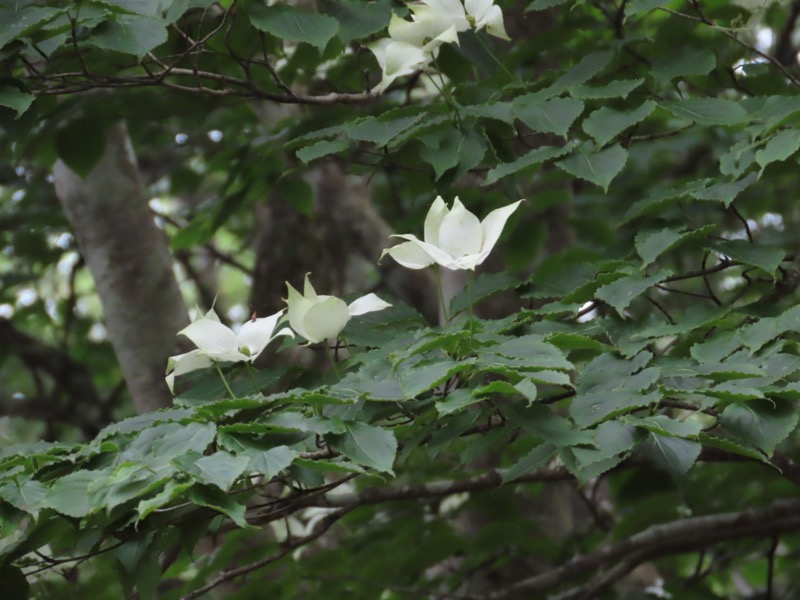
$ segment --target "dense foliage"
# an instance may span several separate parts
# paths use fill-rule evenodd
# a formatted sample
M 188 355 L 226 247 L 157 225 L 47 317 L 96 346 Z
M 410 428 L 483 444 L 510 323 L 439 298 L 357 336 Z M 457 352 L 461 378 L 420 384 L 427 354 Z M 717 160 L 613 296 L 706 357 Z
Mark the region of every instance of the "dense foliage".
M 498 0 L 511 42 L 473 27 L 388 83 L 374 43 L 386 37 L 391 18 L 414 18 L 403 2 L 352 0 L 293 2 L 175 0 L 0 1 L 0 282 L 0 436 L 0 580 L 5 598 L 184 598 L 471 598 L 556 597 L 792 598 L 799 589 L 800 513 L 797 421 L 800 392 L 798 210 L 800 115 L 797 20 L 800 3 L 705 0 Z M 177 376 L 173 406 L 135 415 L 113 354 L 90 276 L 52 186 L 55 160 L 87 178 L 107 151 L 107 133 L 122 119 L 138 156 L 151 209 L 166 236 L 188 306 L 216 307 L 229 324 L 284 308 L 248 295 L 272 273 L 259 273 L 259 209 L 280 205 L 313 222 L 349 221 L 320 181 L 336 173 L 398 232 L 422 236 L 424 218 L 437 194 L 450 206 L 456 195 L 478 217 L 525 197 L 475 278 L 444 272 L 462 291 L 445 295 L 439 320 L 386 283 L 392 256 L 359 258 L 350 238 L 278 236 L 265 244 L 278 263 L 296 265 L 291 285 L 321 274 L 323 254 L 343 254 L 340 294 L 376 292 L 393 306 L 350 318 L 324 361 L 326 344 L 279 337 L 255 364 L 226 362 Z M 413 285 L 435 303 L 442 288 L 433 277 Z

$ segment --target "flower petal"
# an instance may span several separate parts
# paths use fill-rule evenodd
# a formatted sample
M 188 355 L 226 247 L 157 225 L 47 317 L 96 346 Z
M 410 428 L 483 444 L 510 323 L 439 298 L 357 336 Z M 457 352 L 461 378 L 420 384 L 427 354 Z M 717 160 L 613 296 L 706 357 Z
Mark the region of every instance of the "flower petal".
M 288 310 L 289 322 L 292 329 L 303 337 L 308 339 L 307 335 L 302 326 L 303 320 L 307 312 L 313 303 L 305 298 L 292 286 L 287 281 L 288 297 L 285 301 L 288 306 Z
M 237 335 L 238 343 L 239 348 L 247 347 L 250 353 L 250 360 L 253 361 L 260 355 L 268 344 L 274 337 L 274 331 L 278 321 L 283 314 L 282 310 L 270 316 L 253 320 L 249 320 L 242 325 Z
M 176 377 L 192 371 L 209 367 L 213 364 L 210 358 L 199 353 L 198 349 L 189 352 L 175 356 L 169 357 L 168 361 L 167 370 L 168 374 L 165 379 L 170 390 L 173 394 L 174 381 Z
M 304 284 L 304 291 L 303 295 L 307 300 L 316 301 L 318 297 L 309 279 L 310 273 L 307 273 L 305 277 Z
M 302 328 L 306 333 L 302 335 L 310 342 L 314 343 L 338 336 L 349 320 L 350 316 L 347 306 L 344 301 L 333 296 L 320 296 L 320 301 L 311 306 L 303 318 Z
M 408 268 L 417 269 L 424 268 L 435 262 L 436 263 L 447 268 L 453 263 L 453 258 L 438 247 L 420 240 L 411 234 L 397 234 L 391 237 L 397 237 L 407 240 L 418 248 L 413 250 L 408 246 L 401 244 L 385 250 L 402 265 Z M 396 253 L 402 257 L 398 260 Z M 423 258 L 426 254 L 428 258 Z
M 202 317 L 193 322 L 178 333 L 186 336 L 202 351 L 208 355 L 228 352 L 234 350 L 238 350 L 237 342 L 237 338 L 233 331 L 221 323 L 210 318 Z
M 383 309 L 391 307 L 392 305 L 382 300 L 375 293 L 370 293 L 352 302 L 348 307 L 349 316 L 358 316 L 366 313 L 383 310 Z
M 492 6 L 485 18 L 485 24 L 487 33 L 496 37 L 509 41 L 511 40 L 505 29 L 504 24 L 502 11 L 499 6 Z
M 479 219 L 472 213 L 465 208 L 458 198 L 456 198 L 452 209 L 442 220 L 439 232 L 439 247 L 455 259 L 472 254 L 480 253 L 484 235 Z
M 385 38 L 367 46 L 375 55 L 382 70 L 382 80 L 372 91 L 381 93 L 390 86 L 393 81 L 399 77 L 413 73 L 423 67 L 432 60 L 431 56 L 418 46 L 404 42 Z
M 484 260 L 497 242 L 508 219 L 524 200 L 519 201 L 493 211 L 488 214 L 481 224 L 483 232 L 483 242 L 480 253 L 483 257 L 478 264 Z
M 437 196 L 427 213 L 424 225 L 424 242 L 438 246 L 439 242 L 439 230 L 441 226 L 442 219 L 450 212 L 441 196 Z
M 412 242 L 405 242 L 383 250 L 381 259 L 387 254 L 396 260 L 401 266 L 412 269 L 422 269 L 428 267 L 435 262 L 430 256 L 416 244 Z
M 469 24 L 467 20 L 464 8 L 460 0 L 421 0 L 424 4 L 430 7 L 444 18 L 445 18 L 455 27 L 457 31 L 465 31 L 469 29 Z

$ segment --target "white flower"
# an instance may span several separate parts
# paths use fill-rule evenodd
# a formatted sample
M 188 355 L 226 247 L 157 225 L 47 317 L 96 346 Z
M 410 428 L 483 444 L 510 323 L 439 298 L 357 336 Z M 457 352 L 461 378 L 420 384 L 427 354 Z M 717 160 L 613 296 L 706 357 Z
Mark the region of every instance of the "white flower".
M 429 53 L 434 53 L 443 43 L 454 43 L 458 44 L 457 25 L 446 12 L 441 11 L 438 7 L 422 4 L 409 6 L 413 13 L 412 21 L 407 21 L 393 14 L 388 27 L 389 36 L 392 40 L 409 44 Z M 463 16 L 463 7 L 461 11 Z
M 391 306 L 374 294 L 368 294 L 352 302 L 349 306 L 342 300 L 336 297 L 327 295 L 317 295 L 306 274 L 304 289 L 304 294 L 301 294 L 287 282 L 288 294 L 286 301 L 288 308 L 289 321 L 292 328 L 309 342 L 314 343 L 337 337 L 351 317 L 384 309 Z
M 477 31 L 485 27 L 487 32 L 491 35 L 510 41 L 510 38 L 505 30 L 502 11 L 498 6 L 494 5 L 494 0 L 465 0 L 465 6 L 467 15 L 467 19 L 472 27 Z
M 284 310 L 267 317 L 249 320 L 243 324 L 237 334 L 222 324 L 213 309 L 205 315 L 197 319 L 178 333 L 186 336 L 197 346 L 196 350 L 169 358 L 166 378 L 168 385 L 172 391 L 175 377 L 199 369 L 206 368 L 217 362 L 254 362 L 270 342 L 278 336 L 294 336 L 290 328 L 284 328 L 275 333 L 275 329 Z
M 523 200 L 492 211 L 481 223 L 476 216 L 465 208 L 458 198 L 455 198 L 452 210 L 448 209 L 440 195 L 434 202 L 427 215 L 424 226 L 424 242 L 410 234 L 393 235 L 408 241 L 384 250 L 382 256 L 388 254 L 403 266 L 413 269 L 421 269 L 435 263 L 452 270 L 466 269 L 473 270 L 486 259 L 498 240 L 507 220 Z
M 411 74 L 425 67 L 431 59 L 431 55 L 420 48 L 409 43 L 396 41 L 389 38 L 383 38 L 367 46 L 373 53 L 382 71 L 382 81 L 373 89 L 373 93 L 382 93 L 399 77 Z

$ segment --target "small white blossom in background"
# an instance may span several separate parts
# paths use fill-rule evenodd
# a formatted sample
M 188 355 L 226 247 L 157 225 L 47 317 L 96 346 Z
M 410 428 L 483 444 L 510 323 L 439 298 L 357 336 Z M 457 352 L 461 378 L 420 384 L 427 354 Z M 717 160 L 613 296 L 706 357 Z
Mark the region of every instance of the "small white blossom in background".
M 412 269 L 422 269 L 435 263 L 452 270 L 473 270 L 486 259 L 497 242 L 508 219 L 518 207 L 522 200 L 490 212 L 482 222 L 456 198 L 452 210 L 448 209 L 440 195 L 432 205 L 426 217 L 424 225 L 424 242 L 411 234 L 392 235 L 408 241 L 384 250 L 382 256 L 388 254 L 403 266 Z
M 222 323 L 212 308 L 177 334 L 188 337 L 197 346 L 196 350 L 170 357 L 168 361 L 166 382 L 172 392 L 175 377 L 196 370 L 206 368 L 217 362 L 254 362 L 270 342 L 280 336 L 295 336 L 288 327 L 275 332 L 278 321 L 283 314 L 283 310 L 264 318 L 252 319 L 244 323 L 236 334 Z
M 288 307 L 289 322 L 293 330 L 311 343 L 315 343 L 337 337 L 344 328 L 351 317 L 385 309 L 392 306 L 374 294 L 368 294 L 352 302 L 349 306 L 342 300 L 336 297 L 328 295 L 317 295 L 311 283 L 307 274 L 305 278 L 304 293 L 301 294 L 287 282 L 288 297 L 285 301 Z
M 382 81 L 373 89 L 373 93 L 383 93 L 397 77 L 411 74 L 423 69 L 436 58 L 441 45 L 448 43 L 459 44 L 458 33 L 472 29 L 479 31 L 484 28 L 488 34 L 506 40 L 510 40 L 505 30 L 502 11 L 492 0 L 467 0 L 462 4 L 461 0 L 422 0 L 421 3 L 407 5 L 411 12 L 410 21 L 393 14 L 388 29 L 389 38 L 382 38 L 367 46 L 373 53 L 382 71 Z

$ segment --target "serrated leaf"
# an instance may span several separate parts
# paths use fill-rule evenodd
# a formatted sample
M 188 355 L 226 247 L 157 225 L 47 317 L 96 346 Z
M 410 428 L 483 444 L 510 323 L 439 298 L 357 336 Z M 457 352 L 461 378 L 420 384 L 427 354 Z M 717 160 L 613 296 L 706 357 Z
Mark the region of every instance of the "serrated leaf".
M 524 366 L 533 369 L 555 369 L 572 370 L 574 366 L 565 357 L 562 351 L 553 345 L 543 341 L 542 337 L 538 335 L 529 335 L 511 339 L 500 344 L 483 349 L 478 356 L 482 362 L 489 362 L 493 360 L 492 355 L 505 357 L 516 360 L 520 366 Z
M 761 449 L 770 457 L 774 451 L 776 446 L 788 436 L 796 427 L 798 420 L 798 412 L 796 404 L 789 400 L 777 398 L 769 400 L 761 399 L 756 399 L 740 404 L 730 404 L 724 409 L 719 418 L 721 424 L 728 430 L 743 440 Z
M 0 105 L 14 110 L 18 117 L 28 110 L 35 99 L 34 95 L 24 91 L 14 85 L 7 84 L 0 86 Z
M 650 73 L 657 84 L 666 83 L 677 77 L 696 76 L 706 75 L 716 67 L 716 58 L 712 50 L 689 47 L 678 47 L 674 51 L 660 55 L 653 63 Z
M 51 487 L 43 504 L 64 515 L 75 517 L 84 517 L 100 507 L 90 505 L 88 490 L 89 485 L 98 478 L 98 473 L 94 471 L 79 470 L 57 479 Z
M 542 404 L 531 404 L 523 409 L 515 409 L 509 406 L 504 408 L 502 412 L 507 418 L 510 424 L 521 427 L 526 433 L 558 447 L 580 445 L 589 445 L 593 443 L 594 437 L 591 432 L 579 430 L 568 419 L 557 414 L 548 407 Z
M 595 184 L 607 191 L 609 186 L 613 180 L 622 170 L 627 162 L 628 152 L 619 145 L 615 145 L 599 152 L 588 152 L 581 148 L 576 151 L 572 156 L 556 163 L 560 168 L 570 174 Z
M 224 492 L 229 491 L 234 482 L 244 473 L 250 462 L 250 458 L 246 456 L 236 456 L 224 451 L 217 451 L 210 455 L 204 456 L 193 453 L 188 453 L 172 461 L 199 483 L 215 486 Z
M 654 416 L 640 418 L 638 417 L 626 416 L 621 419 L 624 423 L 641 428 L 661 436 L 683 437 L 696 437 L 702 430 L 703 426 L 699 421 L 691 420 L 680 421 L 664 415 L 658 415 Z
M 38 518 L 39 511 L 45 504 L 45 500 L 48 494 L 48 489 L 45 485 L 38 481 L 34 480 L 19 481 L 15 479 L 0 486 L 0 497 L 13 506 L 32 515 L 34 519 Z
M 278 4 L 271 6 L 256 3 L 250 10 L 249 16 L 251 24 L 257 29 L 287 41 L 309 43 L 323 52 L 331 38 L 337 34 L 339 27 L 337 20 L 329 16 L 318 13 L 296 6 L 285 4 Z
M 690 349 L 691 356 L 701 363 L 716 363 L 721 361 L 742 346 L 742 340 L 740 339 L 737 331 L 726 331 L 717 334 L 713 337 L 703 342 L 699 342 L 693 345 Z
M 719 242 L 711 246 L 716 251 L 738 262 L 759 268 L 763 270 L 770 275 L 774 276 L 785 255 L 785 251 L 781 248 L 777 247 L 772 247 L 751 243 L 746 240 L 729 240 L 731 241 Z
M 503 472 L 502 477 L 502 481 L 504 484 L 512 481 L 547 464 L 557 451 L 557 447 L 551 444 L 543 444 L 530 451 L 527 455 Z
M 556 158 L 562 156 L 571 150 L 574 146 L 574 142 L 569 142 L 562 147 L 547 146 L 535 149 L 525 154 L 511 162 L 500 164 L 489 170 L 483 185 L 489 185 L 507 176 Z
M 513 115 L 534 131 L 544 133 L 553 133 L 565 137 L 571 125 L 583 111 L 584 105 L 582 101 L 571 98 L 556 98 L 548 100 L 535 99 L 531 101 L 519 100 L 514 103 Z
M 474 305 L 498 292 L 510 289 L 520 285 L 520 280 L 507 272 L 502 271 L 497 273 L 482 274 L 475 278 L 471 285 L 471 298 Z M 455 315 L 469 307 L 470 297 L 469 290 L 465 289 L 451 299 L 449 310 L 451 315 Z
M 384 146 L 401 133 L 410 128 L 423 118 L 422 114 L 393 118 L 391 114 L 387 113 L 379 117 L 367 117 L 344 125 L 340 128 L 351 140 L 371 142 L 379 146 Z
M 466 388 L 459 388 L 447 394 L 443 399 L 436 402 L 435 405 L 437 412 L 441 416 L 451 414 L 463 408 L 479 402 L 484 399 L 478 394 L 478 389 L 474 395 L 473 390 Z
M 756 152 L 755 157 L 758 164 L 763 169 L 772 162 L 784 161 L 797 152 L 800 147 L 800 130 L 792 128 L 780 131 L 770 138 L 764 148 Z
M 677 476 L 685 475 L 698 458 L 701 450 L 701 443 L 680 438 L 663 436 L 655 433 L 650 433 L 647 440 L 640 447 L 642 452 L 660 466 Z
M 577 447 L 572 449 L 572 452 L 582 468 L 629 452 L 634 447 L 636 440 L 636 428 L 616 420 L 600 423 L 593 432 L 595 448 L 583 448 Z
M 455 361 L 447 359 L 426 363 L 409 368 L 403 368 L 398 375 L 400 386 L 407 398 L 413 398 L 443 383 L 455 374 L 471 368 L 472 364 L 468 361 Z
M 162 490 L 150 498 L 144 499 L 137 504 L 138 520 L 143 520 L 150 514 L 157 509 L 166 506 L 179 497 L 195 483 L 191 480 L 182 482 L 172 479 L 167 481 Z
M 712 98 L 700 98 L 661 102 L 661 106 L 677 117 L 689 120 L 703 125 L 720 126 L 729 126 L 743 123 L 748 120 L 748 114 L 740 104 L 732 100 Z
M 655 261 L 662 254 L 688 240 L 706 236 L 714 230 L 714 226 L 708 226 L 693 230 L 687 231 L 682 228 L 667 228 L 651 231 L 642 231 L 637 234 L 635 240 L 636 251 L 642 259 L 642 269 L 644 269 Z
M 330 6 L 331 14 L 338 20 L 338 36 L 341 41 L 346 44 L 353 40 L 367 37 L 384 29 L 388 25 L 392 13 L 390 0 L 381 0 L 368 2 L 363 0 L 340 0 Z
M 374 426 L 359 422 L 345 422 L 346 431 L 343 435 L 333 436 L 330 440 L 331 446 L 355 462 L 382 472 L 392 473 L 393 466 L 397 448 L 397 442 L 393 432 Z
M 188 490 L 188 499 L 197 505 L 206 507 L 226 515 L 237 525 L 242 528 L 251 528 L 245 518 L 246 507 L 235 500 L 235 496 L 233 496 L 221 491 L 218 487 L 197 484 Z
M 616 280 L 597 289 L 595 296 L 610 305 L 624 318 L 624 311 L 634 299 L 642 294 L 648 289 L 654 285 L 661 282 L 671 275 L 671 271 L 663 269 L 652 275 L 646 276 L 636 273 Z
M 602 86 L 595 86 L 583 85 L 575 86 L 570 93 L 574 97 L 580 99 L 597 99 L 624 98 L 643 83 L 643 78 L 630 80 L 616 80 Z
M 349 145 L 347 141 L 338 139 L 332 140 L 323 140 L 309 146 L 297 150 L 296 155 L 303 163 L 307 164 L 317 159 L 337 153 L 347 148 Z
M 120 14 L 115 16 L 113 20 L 106 21 L 93 31 L 88 40 L 92 44 L 104 49 L 136 56 L 138 59 L 142 59 L 146 54 L 167 41 L 168 35 L 165 23 L 161 18 L 154 16 Z
M 648 100 L 635 109 L 624 111 L 619 111 L 606 107 L 593 111 L 582 123 L 583 130 L 593 138 L 600 147 L 604 145 L 626 129 L 642 121 L 654 111 L 657 105 L 654 101 Z
M 602 71 L 610 62 L 614 55 L 612 51 L 605 50 L 583 55 L 576 65 L 572 67 L 559 77 L 550 88 L 550 92 L 554 94 L 560 93 L 575 86 L 583 84 Z
M 754 352 L 760 349 L 768 342 L 789 331 L 800 331 L 800 306 L 797 305 L 790 308 L 777 317 L 767 317 L 761 318 L 758 322 L 744 326 L 739 332 L 740 338 L 749 349 Z
M 718 182 L 699 190 L 693 192 L 689 195 L 697 200 L 716 201 L 723 202 L 724 206 L 727 208 L 739 194 L 752 184 L 756 182 L 758 177 L 754 172 L 739 180 L 731 182 Z

